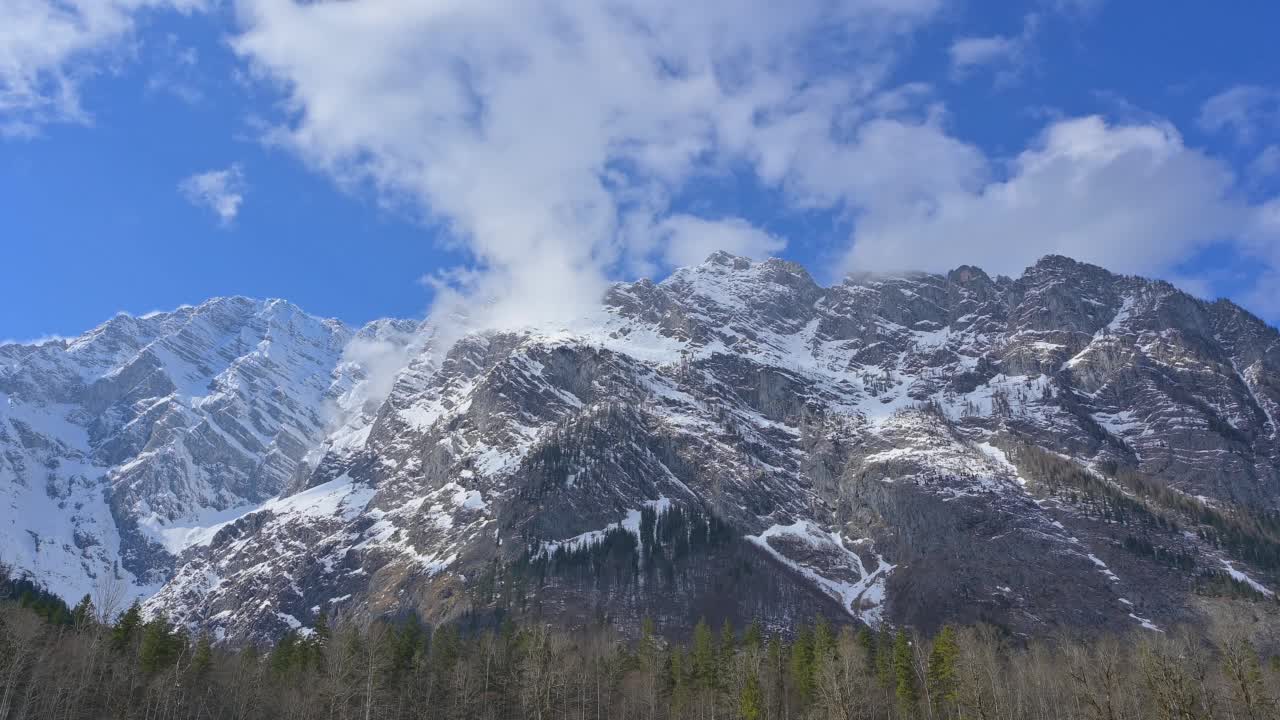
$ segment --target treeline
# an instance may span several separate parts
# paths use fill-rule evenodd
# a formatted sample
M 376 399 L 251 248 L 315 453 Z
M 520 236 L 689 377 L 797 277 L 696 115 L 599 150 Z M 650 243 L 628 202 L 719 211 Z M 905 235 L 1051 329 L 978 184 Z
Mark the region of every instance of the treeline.
M 20 607 L 29 609 L 36 615 L 47 622 L 58 625 L 72 622 L 72 611 L 61 598 L 26 577 L 9 577 L 8 568 L 0 562 L 0 600 L 8 601 L 16 604 Z
M 1235 506 L 1228 509 L 1216 508 L 1140 473 L 1111 464 L 1101 467 L 1106 476 L 1096 475 L 1067 460 L 1032 445 L 1022 444 L 1011 455 L 1021 472 L 1049 495 L 1107 522 L 1123 526 L 1139 526 L 1173 535 L 1187 528 L 1203 540 L 1234 558 L 1268 570 L 1280 570 L 1280 520 L 1275 513 Z M 1171 548 L 1162 550 L 1173 555 L 1157 558 L 1186 570 L 1194 569 L 1195 558 Z M 1149 553 L 1145 547 L 1126 545 L 1126 549 Z M 1152 546 L 1150 552 L 1161 553 L 1161 548 Z M 1202 572 L 1209 574 L 1222 571 L 1210 569 Z
M 1142 501 L 1142 497 L 1125 491 L 1118 482 L 1111 482 L 1080 467 L 1075 463 L 1031 445 L 1024 444 L 1016 448 L 1011 456 L 1021 472 L 1051 497 L 1075 506 L 1082 511 L 1105 521 L 1127 526 L 1138 526 L 1165 531 L 1176 532 L 1180 529 L 1177 517 L 1161 512 Z
M 1114 473 L 1117 482 L 1140 497 L 1148 498 L 1162 507 L 1174 510 L 1194 523 L 1201 538 L 1224 550 L 1230 555 L 1248 563 L 1273 570 L 1280 570 L 1280 530 L 1275 513 L 1234 505 L 1229 511 L 1209 506 L 1198 499 L 1172 489 L 1130 469 L 1118 469 Z
M 173 627 L 160 618 L 144 619 L 135 605 L 114 618 L 103 618 L 88 598 L 57 623 L 14 601 L 0 601 L 0 720 L 103 718 L 190 719 L 537 719 L 857 720 L 1057 720 L 1061 719 L 1256 720 L 1279 717 L 1280 660 L 1263 657 L 1242 633 L 1205 640 L 1150 631 L 1088 642 L 1016 640 L 990 627 L 946 628 L 930 639 L 907 632 L 836 627 L 820 619 L 785 636 L 754 625 L 744 629 L 699 623 L 687 637 L 665 641 L 646 620 L 636 640 L 625 641 L 605 628 L 570 632 L 539 625 L 514 626 L 464 633 L 452 626 L 428 628 L 412 620 L 388 622 L 321 621 L 318 626 L 293 633 L 271 648 L 225 649 Z

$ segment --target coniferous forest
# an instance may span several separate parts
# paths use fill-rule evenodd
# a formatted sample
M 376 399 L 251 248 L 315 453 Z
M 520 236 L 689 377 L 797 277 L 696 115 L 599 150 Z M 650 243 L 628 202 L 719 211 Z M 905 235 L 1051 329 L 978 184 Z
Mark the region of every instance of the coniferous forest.
M 820 617 L 779 634 L 754 625 L 742 629 L 700 622 L 687 637 L 668 638 L 646 620 L 637 638 L 625 639 L 604 628 L 573 631 L 509 622 L 490 629 L 428 628 L 412 620 L 361 623 L 334 618 L 288 635 L 272 647 L 221 648 L 205 636 L 192 636 L 159 618 L 145 619 L 136 605 L 119 611 L 98 607 L 88 596 L 72 608 L 24 579 L 3 579 L 0 597 L 0 720 L 100 718 L 189 719 L 311 718 L 642 719 L 942 719 L 1249 720 L 1280 717 L 1280 655 L 1264 656 L 1241 629 L 1210 636 L 1141 630 L 1124 637 L 1030 640 L 1007 636 L 992 626 L 945 628 L 931 638 L 905 631 L 836 626 Z

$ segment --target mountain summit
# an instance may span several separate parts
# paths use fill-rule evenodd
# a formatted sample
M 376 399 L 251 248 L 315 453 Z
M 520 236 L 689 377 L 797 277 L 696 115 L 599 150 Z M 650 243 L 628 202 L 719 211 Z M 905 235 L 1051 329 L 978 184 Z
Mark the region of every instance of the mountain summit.
M 139 318 L 122 315 L 74 340 L 0 346 L 0 532 L 5 560 L 71 600 L 112 582 L 125 583 L 153 611 L 233 641 L 275 637 L 329 614 L 418 614 L 429 622 L 532 614 L 572 625 L 604 620 L 628 629 L 646 615 L 675 628 L 706 618 L 759 619 L 776 626 L 819 613 L 875 625 L 989 621 L 1026 634 L 1188 623 L 1230 598 L 1270 599 L 1280 581 L 1280 338 L 1277 331 L 1230 302 L 1205 303 L 1168 285 L 1050 255 L 1013 280 L 966 265 L 946 274 L 857 275 L 823 288 L 798 264 L 716 254 L 663 280 L 615 284 L 596 309 L 567 325 L 470 332 L 443 348 L 432 325 L 383 320 L 358 330 L 308 315 L 286 302 L 228 298 Z

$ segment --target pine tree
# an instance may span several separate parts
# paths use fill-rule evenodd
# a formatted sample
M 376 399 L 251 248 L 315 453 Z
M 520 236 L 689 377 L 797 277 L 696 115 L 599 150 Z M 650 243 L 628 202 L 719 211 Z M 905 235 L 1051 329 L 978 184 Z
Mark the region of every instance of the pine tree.
M 637 654 L 637 658 L 641 667 L 647 670 L 655 667 L 659 657 L 659 647 L 656 636 L 656 626 L 651 618 L 646 617 L 642 620 L 641 633 Z
M 72 618 L 64 603 L 60 602 L 46 606 L 46 618 L 49 623 L 55 625 L 61 625 L 70 623 Z
M 213 659 L 211 637 L 206 633 L 202 633 L 198 640 L 194 651 L 189 669 L 192 675 L 196 677 L 202 677 L 207 674 L 212 665 Z
M 387 671 L 390 675 L 393 683 L 399 682 L 410 671 L 417 648 L 421 644 L 424 632 L 416 618 L 410 618 L 391 629 L 385 636 L 382 651 L 385 656 Z
M 698 687 L 705 689 L 711 689 L 715 687 L 716 681 L 716 668 L 718 661 L 713 635 L 704 617 L 695 627 L 693 639 L 692 658 L 694 673 Z
M 719 675 L 723 676 L 727 674 L 728 670 L 732 663 L 733 657 L 736 651 L 736 637 L 730 620 L 726 618 L 721 629 L 719 647 L 720 656 L 719 663 Z
M 689 661 L 685 650 L 682 646 L 671 650 L 669 663 L 670 669 L 671 705 L 673 718 L 679 716 L 688 701 L 689 689 Z
M 881 629 L 876 638 L 874 655 L 875 665 L 875 673 L 881 685 L 887 689 L 893 689 L 895 680 L 893 657 L 894 642 L 895 638 L 891 630 L 885 625 Z
M 117 651 L 124 651 L 133 640 L 141 623 L 141 611 L 139 603 L 135 601 L 119 618 L 112 629 L 111 636 L 112 647 Z
M 912 657 L 911 645 L 906 632 L 900 629 L 896 636 L 893 648 L 893 669 L 895 680 L 895 694 L 904 713 L 908 715 L 914 715 L 917 703 L 917 692 Z
M 758 649 L 763 647 L 764 641 L 762 628 L 758 620 L 753 620 L 745 632 L 743 642 L 744 647 L 751 649 Z
M 327 643 L 331 636 L 331 631 L 325 614 L 321 613 L 317 618 L 313 627 L 313 637 L 321 643 Z
M 768 676 L 772 681 L 772 689 L 771 696 L 774 700 L 774 706 L 770 710 L 779 710 L 779 703 L 785 701 L 785 690 L 784 679 L 785 675 L 782 643 L 778 635 L 774 635 L 769 638 L 767 653 L 767 665 L 769 672 Z
M 935 638 L 928 662 L 928 680 L 931 698 L 938 706 L 955 701 L 956 687 L 956 663 L 959 651 L 954 628 L 945 625 Z
M 278 641 L 269 654 L 268 665 L 274 675 L 281 676 L 289 674 L 297 663 L 300 654 L 305 662 L 306 647 L 299 647 L 299 638 L 296 632 L 290 631 Z
M 813 685 L 813 633 L 807 626 L 801 626 L 791 647 L 791 653 L 789 661 L 789 670 L 792 680 L 792 685 L 800 702 L 804 704 L 808 702 L 811 696 Z
M 657 715 L 658 702 L 663 682 L 663 663 L 660 646 L 657 640 L 655 624 L 651 618 L 645 617 L 641 625 L 641 635 L 636 655 L 637 664 L 643 684 L 644 701 L 648 707 L 650 718 Z
M 876 658 L 876 640 L 875 636 L 870 629 L 864 627 L 857 632 L 856 640 L 857 644 L 863 649 L 865 656 L 865 670 L 868 675 L 874 675 L 877 669 Z
M 814 630 L 814 653 L 815 659 L 827 659 L 835 656 L 836 646 L 836 639 L 831 627 L 826 618 L 820 615 L 817 619 Z
M 144 624 L 142 631 L 138 657 L 142 670 L 149 674 L 163 669 L 176 660 L 181 648 L 180 637 L 172 631 L 166 619 L 161 615 Z
M 762 714 L 762 695 L 756 675 L 749 675 L 741 693 L 739 704 L 739 711 L 743 720 L 759 720 Z
M 322 613 L 317 618 L 306 643 L 307 659 L 316 670 L 322 670 L 324 663 L 325 652 L 331 639 L 332 634 L 326 616 Z
M 456 628 L 451 625 L 437 626 L 431 640 L 430 666 L 433 670 L 437 687 L 434 691 L 442 696 L 448 690 L 448 677 L 458 660 L 461 653 L 461 644 Z
M 72 622 L 78 628 L 84 628 L 95 618 L 95 610 L 91 598 L 89 594 L 85 594 L 83 598 L 79 601 L 72 611 Z

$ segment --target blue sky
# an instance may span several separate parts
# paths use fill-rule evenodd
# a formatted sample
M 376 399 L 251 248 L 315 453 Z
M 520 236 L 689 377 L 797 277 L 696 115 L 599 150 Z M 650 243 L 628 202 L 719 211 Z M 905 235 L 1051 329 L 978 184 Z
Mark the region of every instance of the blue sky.
M 939 0 L 767 3 L 710 1 L 693 10 L 666 0 L 595 5 L 543 1 L 515 4 L 412 0 L 303 4 L 285 0 L 22 0 L 0 8 L 0 90 L 0 224 L 5 272 L 0 288 L 0 339 L 77 334 L 121 310 L 139 313 L 228 294 L 286 298 L 313 312 L 357 323 L 383 316 L 422 317 L 436 300 L 468 303 L 486 297 L 495 322 L 518 322 L 579 307 L 611 279 L 662 275 L 714 248 L 797 259 L 828 283 L 850 269 L 944 269 L 967 261 L 1010 275 L 1045 252 L 1062 252 L 1124 271 L 1166 277 L 1201 295 L 1231 297 L 1275 323 L 1280 317 L 1280 52 L 1273 40 L 1280 5 L 1246 2 L 1212 13 L 1193 3 L 1147 4 L 1092 0 L 997 3 Z

